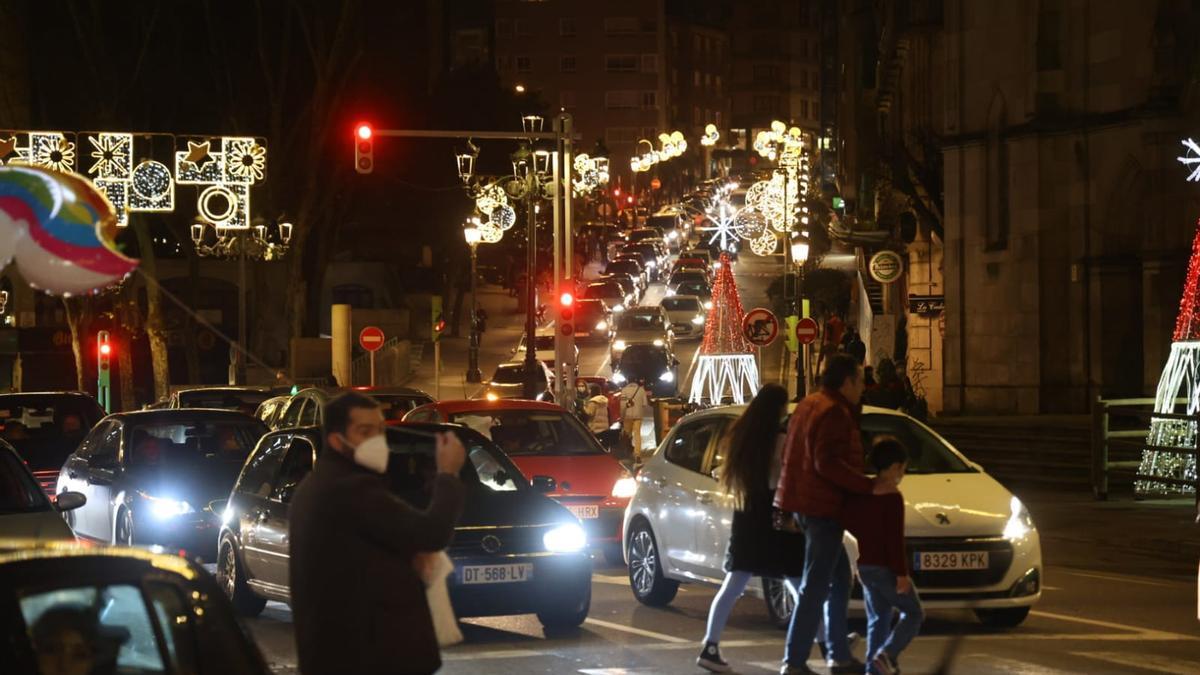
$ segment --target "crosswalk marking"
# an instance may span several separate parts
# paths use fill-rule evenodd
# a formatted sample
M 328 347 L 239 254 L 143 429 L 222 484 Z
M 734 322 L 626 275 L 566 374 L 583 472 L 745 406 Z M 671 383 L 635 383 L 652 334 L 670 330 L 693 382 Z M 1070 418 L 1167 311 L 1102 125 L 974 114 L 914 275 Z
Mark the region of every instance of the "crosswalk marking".
M 587 618 L 584 623 L 617 631 L 650 638 L 669 643 L 689 643 L 694 641 L 638 628 L 592 618 Z
M 1131 575 L 1126 575 L 1111 573 L 1097 573 L 1061 569 L 1056 572 L 1078 577 L 1112 581 L 1123 583 L 1130 583 L 1140 585 L 1169 588 L 1190 585 L 1190 582 L 1153 580 Z
M 1038 610 L 1030 611 L 1031 616 L 1036 616 L 1063 621 L 1079 623 L 1087 625 L 1101 627 L 1123 631 L 1128 631 L 1138 634 L 1138 639 L 1151 640 L 1187 640 L 1200 641 L 1200 636 L 1196 636 L 1151 629 L 1118 623 L 1048 612 Z M 1101 637 L 1084 635 L 1081 639 L 1097 639 Z
M 1190 675 L 1200 672 L 1200 662 L 1181 660 L 1179 658 L 1145 652 L 1135 654 L 1111 652 L 1081 652 L 1070 652 L 1071 655 L 1098 660 L 1113 664 L 1173 675 Z
M 543 656 L 543 652 L 534 650 L 522 649 L 505 649 L 501 650 L 492 650 L 465 652 L 449 651 L 443 651 L 442 661 L 462 661 L 485 660 L 513 658 L 531 658 Z
M 1067 671 L 1012 658 L 1000 657 L 992 654 L 977 653 L 964 656 L 958 661 L 975 660 L 986 663 L 990 670 L 998 670 L 1015 675 L 1072 675 L 1075 671 Z

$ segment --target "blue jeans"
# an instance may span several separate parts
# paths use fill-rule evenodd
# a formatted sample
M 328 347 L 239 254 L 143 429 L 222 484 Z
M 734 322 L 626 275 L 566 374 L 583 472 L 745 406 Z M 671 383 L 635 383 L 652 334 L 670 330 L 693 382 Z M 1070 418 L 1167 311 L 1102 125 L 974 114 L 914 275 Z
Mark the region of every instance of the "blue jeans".
M 867 633 L 867 658 L 868 664 L 881 650 L 895 661 L 899 655 L 917 635 L 923 619 L 923 611 L 915 585 L 909 593 L 901 594 L 896 591 L 896 575 L 888 568 L 872 565 L 859 565 L 859 571 L 868 618 Z M 899 621 L 892 627 L 893 608 L 900 612 Z
M 785 658 L 787 664 L 796 666 L 805 665 L 821 621 L 821 613 L 824 608 L 827 631 L 827 654 L 832 661 L 845 661 L 851 657 L 847 641 L 847 615 L 851 581 L 849 565 L 843 544 L 844 529 L 834 519 L 803 516 L 801 522 L 805 530 L 806 543 L 804 575 L 800 585 L 798 600 L 789 625 Z

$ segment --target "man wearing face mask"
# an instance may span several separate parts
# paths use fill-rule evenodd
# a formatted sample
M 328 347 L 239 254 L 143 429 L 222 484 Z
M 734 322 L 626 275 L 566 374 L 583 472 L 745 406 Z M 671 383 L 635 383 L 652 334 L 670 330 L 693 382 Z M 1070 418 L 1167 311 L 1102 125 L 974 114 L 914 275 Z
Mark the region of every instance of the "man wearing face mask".
M 325 447 L 311 473 L 298 488 L 290 506 L 290 587 L 300 671 L 306 675 L 333 673 L 433 673 L 441 666 L 440 654 L 426 598 L 426 590 L 417 568 L 423 554 L 446 548 L 463 507 L 464 488 L 458 477 L 465 460 L 465 448 L 454 434 L 439 434 L 436 440 L 436 474 L 428 508 L 421 511 L 391 493 L 386 475 L 389 454 L 383 413 L 374 399 L 349 391 L 326 404 L 323 414 Z

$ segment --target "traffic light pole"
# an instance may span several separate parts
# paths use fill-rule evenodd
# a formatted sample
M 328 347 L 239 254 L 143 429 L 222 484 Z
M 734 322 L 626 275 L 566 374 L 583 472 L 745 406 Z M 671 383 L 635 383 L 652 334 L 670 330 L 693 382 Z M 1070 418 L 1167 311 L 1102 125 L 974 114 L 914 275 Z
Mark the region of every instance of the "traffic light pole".
M 530 167 L 527 177 L 526 209 L 527 213 L 527 241 L 526 308 L 524 378 L 523 398 L 532 400 L 537 397 L 540 383 L 545 380 L 538 366 L 536 353 L 537 277 L 537 255 L 535 194 L 538 188 L 535 171 Z

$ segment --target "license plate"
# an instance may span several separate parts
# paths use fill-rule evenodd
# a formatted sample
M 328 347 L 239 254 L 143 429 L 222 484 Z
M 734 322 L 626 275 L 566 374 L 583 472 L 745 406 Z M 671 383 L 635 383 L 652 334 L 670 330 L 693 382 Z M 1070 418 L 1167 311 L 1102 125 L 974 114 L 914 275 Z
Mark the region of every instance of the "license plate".
M 915 554 L 914 568 L 918 570 L 986 570 L 989 566 L 989 554 L 985 551 L 975 551 L 961 552 L 949 551 L 947 552 L 919 552 Z
M 595 519 L 599 518 L 599 507 L 596 505 L 583 505 L 581 506 L 569 506 L 567 507 L 574 516 L 579 519 Z
M 463 585 L 478 584 L 512 583 L 529 581 L 533 575 L 533 563 L 523 563 L 521 564 L 463 566 L 461 573 Z

